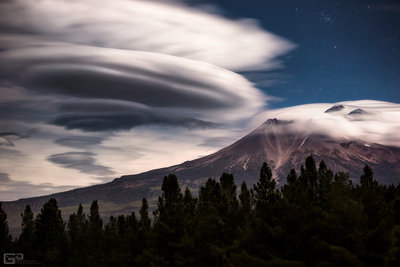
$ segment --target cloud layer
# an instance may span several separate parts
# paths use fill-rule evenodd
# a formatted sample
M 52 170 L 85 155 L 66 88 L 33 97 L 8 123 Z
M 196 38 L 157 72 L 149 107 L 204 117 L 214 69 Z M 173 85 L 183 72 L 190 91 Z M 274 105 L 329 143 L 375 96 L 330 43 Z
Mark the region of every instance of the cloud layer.
M 109 98 L 139 102 L 143 104 L 163 107 L 167 106 L 205 109 L 214 108 L 234 107 L 240 105 L 245 105 L 261 96 L 260 92 L 253 87 L 251 83 L 240 75 L 213 65 L 171 56 L 146 52 L 130 51 L 103 48 L 78 46 L 70 44 L 49 45 L 48 43 L 42 43 L 43 47 L 26 47 L 22 49 L 12 49 L 1 53 L 1 70 L 8 79 L 26 88 L 50 94 L 58 94 L 86 98 Z
M 61 165 L 66 168 L 76 169 L 77 170 L 84 173 L 103 175 L 111 175 L 116 173 L 112 171 L 111 172 L 110 168 L 99 165 L 95 163 L 95 158 L 92 156 L 96 156 L 96 154 L 88 152 L 67 152 L 65 153 L 55 154 L 48 157 L 48 161 L 57 164 Z
M 346 101 L 333 104 L 329 103 L 308 104 L 263 112 L 256 117 L 253 122 L 253 126 L 257 125 L 268 118 L 277 118 L 281 120 L 292 120 L 294 123 L 290 125 L 296 131 L 308 134 L 325 134 L 332 137 L 340 139 L 359 140 L 369 143 L 377 143 L 387 145 L 400 146 L 400 109 L 400 104 L 380 101 L 368 100 L 362 100 L 358 101 Z
M 286 53 L 294 47 L 292 43 L 262 29 L 258 26 L 257 21 L 249 19 L 235 20 L 229 20 L 217 14 L 211 14 L 198 9 L 189 7 L 179 2 L 144 1 L 122 0 L 92 0 L 72 1 L 64 0 L 58 1 L 50 0 L 32 1 L 16 0 L 2 2 L 1 9 L 0 23 L 6 31 L 29 34 L 33 33 L 54 40 L 93 46 L 160 53 L 206 62 L 232 70 L 249 70 L 270 68 L 279 65 L 278 57 Z
M 140 172 L 177 163 L 211 153 L 244 134 L 247 119 L 262 110 L 271 98 L 256 88 L 252 82 L 235 72 L 256 70 L 267 72 L 282 67 L 281 57 L 296 46 L 292 43 L 263 29 L 252 19 L 229 19 L 215 12 L 187 5 L 181 1 L 98 0 L 71 1 L 67 0 L 48 0 L 34 1 L 0 1 L 0 129 L 1 177 L 9 184 L 0 188 L 2 200 L 49 192 L 106 181 L 124 174 Z M 33 191 L 23 193 L 29 186 Z
M 209 64 L 166 55 L 142 52 L 79 46 L 67 44 L 50 45 L 44 42 L 42 47 L 26 47 L 22 49 L 11 49 L 0 53 L 0 70 L 7 76 L 7 80 L 36 93 L 74 98 L 68 101 L 63 101 L 57 104 L 60 116 L 51 122 L 57 125 L 64 126 L 68 129 L 78 129 L 93 131 L 129 129 L 136 126 L 148 124 L 163 124 L 191 128 L 198 127 L 203 128 L 214 127 L 219 123 L 210 121 L 216 119 L 226 122 L 242 118 L 255 113 L 263 106 L 267 97 L 255 88 L 243 77 L 233 72 Z M 225 112 L 223 117 L 219 116 L 220 111 Z
M 69 137 L 60 138 L 56 140 L 55 141 L 56 144 L 68 147 L 77 148 L 85 148 L 100 144 L 104 140 L 103 139 L 99 137 L 83 136 L 71 136 Z

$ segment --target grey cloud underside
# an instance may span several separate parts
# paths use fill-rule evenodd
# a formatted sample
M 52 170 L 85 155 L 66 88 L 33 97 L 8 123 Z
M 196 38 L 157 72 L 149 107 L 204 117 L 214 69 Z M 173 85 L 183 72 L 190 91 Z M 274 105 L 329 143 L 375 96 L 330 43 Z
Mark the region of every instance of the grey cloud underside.
M 98 98 L 106 98 L 135 101 L 145 104 L 158 107 L 175 106 L 197 108 L 219 108 L 233 105 L 238 103 L 239 99 L 232 98 L 232 102 L 227 102 L 222 99 L 213 98 L 199 92 L 181 90 L 186 86 L 197 86 L 194 84 L 178 84 L 179 78 L 171 82 L 159 79 L 155 73 L 140 78 L 135 69 L 123 74 L 116 69 L 110 69 L 108 74 L 106 69 L 100 70 L 95 65 L 89 66 L 76 65 L 74 66 L 64 66 L 48 65 L 48 66 L 33 68 L 28 70 L 21 76 L 17 77 L 15 81 L 20 82 L 22 86 L 40 91 L 46 91 L 51 94 L 59 94 L 85 98 L 97 97 Z
M 12 146 L 13 148 L 14 144 L 13 141 L 20 139 L 30 137 L 27 135 L 22 135 L 18 133 L 14 132 L 0 132 L 0 146 Z
M 6 173 L 0 173 L 0 183 L 7 183 L 11 181 L 11 179 L 10 179 L 8 174 Z
M 118 130 L 128 130 L 137 126 L 155 124 L 160 125 L 179 126 L 191 129 L 192 128 L 213 128 L 217 125 L 211 122 L 207 122 L 195 119 L 185 118 L 159 118 L 151 116 L 146 116 L 142 114 L 117 113 L 113 114 L 80 114 L 62 115 L 50 123 L 52 123 L 56 125 L 65 127 L 67 129 L 80 129 L 84 131 L 97 132 L 95 131 Z
M 55 143 L 63 146 L 75 148 L 83 148 L 92 146 L 100 144 L 103 140 L 104 139 L 99 137 L 83 136 L 69 136 L 71 137 L 60 138 L 56 140 L 55 139 Z
M 18 137 L 20 136 L 16 133 L 8 132 L 2 132 L 4 133 L 0 133 L 0 146 L 14 146 L 14 143 L 12 142 L 12 138 Z
M 158 54 L 134 51 L 127 51 L 103 48 L 86 47 L 71 45 L 62 45 L 54 46 L 44 43 L 42 47 L 29 48 L 25 50 L 7 51 L 0 54 L 0 70 L 5 74 L 5 78 L 26 88 L 48 94 L 57 94 L 83 98 L 102 98 L 132 101 L 156 107 L 181 107 L 201 109 L 218 109 L 243 105 L 244 99 L 237 92 L 230 90 L 244 86 L 250 87 L 250 83 L 235 73 L 204 63 Z M 227 82 L 221 79 L 222 76 L 230 76 L 234 79 L 239 80 L 240 84 L 231 84 L 229 89 Z
M 215 128 L 221 125 L 216 123 L 193 118 L 183 117 L 172 112 L 167 112 L 163 110 L 159 110 L 135 103 L 123 101 L 107 100 L 97 99 L 93 100 L 71 101 L 60 105 L 59 110 L 61 114 L 54 119 L 50 123 L 64 127 L 68 129 L 80 129 L 86 131 L 126 130 L 143 125 L 163 125 L 184 127 L 189 129 L 194 128 Z
M 0 128 L 4 131 L 14 132 L 19 135 L 19 139 L 30 137 L 32 133 L 29 132 L 33 129 L 27 129 L 23 127 L 17 122 L 40 123 L 48 120 L 50 116 L 55 114 L 56 108 L 61 98 L 66 98 L 61 96 L 46 95 L 37 93 L 17 86 L 12 87 L 2 86 L 0 77 L 0 112 L 1 116 L 0 121 Z M 5 64 L 0 61 L 0 65 Z
M 126 130 L 143 125 L 163 125 L 190 128 L 215 128 L 224 123 L 211 121 L 223 113 L 227 114 L 218 120 L 230 121 L 230 114 L 242 116 L 256 112 L 262 106 L 266 96 L 253 87 L 251 83 L 236 73 L 205 63 L 165 55 L 143 52 L 80 46 L 70 44 L 39 42 L 37 46 L 30 44 L 27 48 L 17 49 L 8 48 L 0 54 L 0 69 L 8 81 L 23 87 L 28 91 L 50 98 L 49 112 L 44 113 L 39 109 L 34 112 L 26 112 L 27 108 L 17 103 L 15 108 L 10 102 L 5 104 L 16 110 L 15 114 L 30 114 L 28 120 L 40 120 L 69 129 L 80 129 L 84 131 Z M 62 96 L 70 103 L 56 102 Z M 55 114 L 52 118 L 48 118 L 50 114 Z M 22 116 L 17 119 L 27 120 Z
M 9 136 L 14 136 L 19 137 L 21 136 L 17 133 L 11 132 L 0 132 L 0 137 Z
M 64 153 L 56 154 L 49 156 L 47 160 L 51 162 L 62 166 L 66 168 L 74 169 L 84 173 L 102 175 L 112 175 L 115 173 L 110 168 L 96 164 L 96 161 L 94 157 L 96 154 L 89 152 L 68 152 Z
M 38 121 L 41 116 L 40 114 L 41 113 L 36 110 L 24 107 L 20 102 L 15 102 L 17 103 L 12 103 L 0 104 L 0 114 L 2 115 L 1 122 L 1 123 L 5 123 L 8 122 L 8 124 L 12 124 L 16 121 Z
M 14 149 L 10 149 L 2 148 L 0 146 L 0 158 L 2 157 L 12 159 L 19 159 L 24 155 L 19 151 Z

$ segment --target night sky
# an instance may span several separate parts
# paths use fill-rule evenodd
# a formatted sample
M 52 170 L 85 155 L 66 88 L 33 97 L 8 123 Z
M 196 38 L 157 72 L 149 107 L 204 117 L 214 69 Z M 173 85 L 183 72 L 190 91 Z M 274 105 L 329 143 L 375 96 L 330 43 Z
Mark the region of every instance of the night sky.
M 148 0 L 43 0 L 37 1 L 13 0 L 0 2 L 0 201 L 47 194 L 110 181 L 117 177 L 169 166 L 210 154 L 236 141 L 270 118 L 294 120 L 300 128 L 341 138 L 360 138 L 365 142 L 400 146 L 400 29 L 400 3 L 396 1 L 308 1 L 224 0 Z M 341 113 L 329 116 L 323 111 L 339 102 L 347 107 Z M 365 114 L 354 119 L 348 113 L 357 108 L 365 109 Z
M 276 1 L 255 0 L 250 3 L 240 0 L 218 0 L 214 1 L 190 1 L 197 4 L 202 3 L 218 4 L 227 16 L 234 18 L 247 17 L 257 19 L 262 26 L 272 32 L 290 40 L 297 45 L 297 49 L 284 56 L 284 69 L 245 75 L 251 80 L 260 82 L 258 87 L 272 95 L 281 98 L 281 101 L 271 102 L 270 107 L 282 107 L 307 103 L 324 102 L 334 102 L 346 100 L 373 99 L 400 103 L 400 1 L 323 1 L 319 0 L 299 1 L 290 1 L 286 0 Z

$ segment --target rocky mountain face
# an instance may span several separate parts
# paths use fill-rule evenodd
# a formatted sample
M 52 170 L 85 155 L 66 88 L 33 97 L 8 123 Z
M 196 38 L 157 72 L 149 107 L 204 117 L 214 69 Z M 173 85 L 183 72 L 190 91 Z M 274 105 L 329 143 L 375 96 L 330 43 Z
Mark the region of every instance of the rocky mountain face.
M 260 167 L 264 161 L 268 162 L 279 185 L 286 183 L 286 176 L 291 168 L 295 168 L 297 172 L 307 156 L 313 155 L 317 163 L 323 160 L 332 170 L 349 172 L 350 176 L 357 182 L 366 163 L 374 169 L 375 177 L 380 183 L 389 184 L 393 183 L 397 185 L 400 181 L 400 148 L 375 144 L 370 144 L 355 140 L 338 140 L 324 135 L 299 133 L 298 129 L 294 129 L 292 121 L 286 121 L 275 119 L 269 119 L 251 133 L 229 146 L 211 155 L 174 166 L 150 171 L 139 174 L 122 176 L 108 183 L 35 198 L 21 199 L 17 201 L 3 203 L 6 212 L 12 214 L 19 214 L 24 208 L 26 204 L 30 204 L 33 210 L 38 211 L 43 204 L 51 197 L 55 197 L 60 207 L 76 206 L 80 203 L 90 203 L 93 199 L 105 203 L 112 203 L 117 204 L 108 209 L 108 214 L 117 214 L 129 212 L 133 208 L 137 208 L 142 197 L 155 200 L 160 193 L 160 187 L 164 176 L 173 173 L 178 176 L 181 186 L 196 189 L 209 178 L 219 178 L 223 172 L 233 173 L 238 185 L 244 180 L 249 185 L 254 184 L 258 179 Z

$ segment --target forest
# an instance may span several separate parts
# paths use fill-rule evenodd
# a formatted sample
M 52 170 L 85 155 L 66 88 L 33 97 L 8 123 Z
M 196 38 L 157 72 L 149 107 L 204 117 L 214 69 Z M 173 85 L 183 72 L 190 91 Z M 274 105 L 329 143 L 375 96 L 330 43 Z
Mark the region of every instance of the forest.
M 89 214 L 84 214 L 81 204 L 65 223 L 55 199 L 48 200 L 36 217 L 28 204 L 22 214 L 22 232 L 18 238 L 13 239 L 8 231 L 7 216 L 0 204 L 0 253 L 23 253 L 23 259 L 12 259 L 15 263 L 38 264 L 49 266 L 400 266 L 400 185 L 381 185 L 374 179 L 372 169 L 366 165 L 358 181 L 353 182 L 347 173 L 331 171 L 322 160 L 318 165 L 310 155 L 297 173 L 292 169 L 288 175 L 286 184 L 278 188 L 268 164 L 264 163 L 261 167 L 258 182 L 249 188 L 244 181 L 238 189 L 232 174 L 223 173 L 219 180 L 209 179 L 196 193 L 180 188 L 177 177 L 173 174 L 164 177 L 156 208 L 150 216 L 148 201 L 144 197 L 139 214 L 111 216 L 105 226 L 99 214 L 99 205 L 95 199 L 91 205 Z

